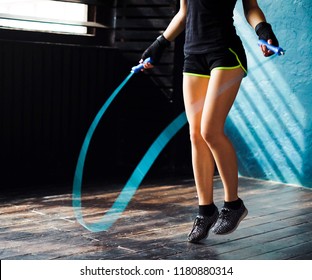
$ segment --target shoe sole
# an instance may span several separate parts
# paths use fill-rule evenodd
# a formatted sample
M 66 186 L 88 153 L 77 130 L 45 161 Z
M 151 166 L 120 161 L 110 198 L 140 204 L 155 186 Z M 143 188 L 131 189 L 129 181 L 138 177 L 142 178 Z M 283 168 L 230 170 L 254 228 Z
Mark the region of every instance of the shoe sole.
M 216 235 L 225 235 L 233 233 L 238 227 L 241 221 L 248 215 L 248 212 L 247 207 L 238 221 L 236 225 L 232 230 L 225 233 L 216 233 L 212 232 Z
M 209 230 L 206 236 L 199 240 L 188 240 L 189 243 L 196 243 L 194 244 L 199 243 L 202 241 L 203 241 L 207 239 L 209 235 Z

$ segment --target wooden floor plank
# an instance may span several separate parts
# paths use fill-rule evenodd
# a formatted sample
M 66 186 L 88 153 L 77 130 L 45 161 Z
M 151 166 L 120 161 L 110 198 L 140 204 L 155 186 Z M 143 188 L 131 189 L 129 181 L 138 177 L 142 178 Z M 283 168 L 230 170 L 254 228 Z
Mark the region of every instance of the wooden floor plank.
M 252 259 L 257 260 L 262 260 L 281 259 L 285 259 L 285 260 L 296 257 L 297 256 L 311 255 L 312 251 L 312 241 L 310 240 L 311 241 L 300 243 L 302 244 L 291 245 L 286 248 L 276 249 L 275 251 L 262 254 L 253 257 Z
M 209 235 L 208 239 L 198 244 L 187 243 L 186 239 L 197 211 L 197 198 L 193 179 L 170 182 L 157 182 L 147 183 L 141 186 L 120 218 L 108 231 L 96 233 L 88 232 L 75 219 L 71 203 L 71 194 L 44 195 L 46 194 L 23 197 L 1 197 L 0 206 L 0 259 L 120 259 L 276 259 L 312 259 L 312 202 L 312 190 L 305 188 L 278 183 L 244 178 L 240 178 L 240 193 L 250 213 L 233 234 L 224 236 Z M 97 221 L 109 209 L 122 188 L 122 185 L 114 186 L 97 185 L 85 188 L 83 192 L 83 213 L 86 221 Z M 214 193 L 216 206 L 223 207 L 223 187 L 219 177 L 214 178 L 215 189 Z

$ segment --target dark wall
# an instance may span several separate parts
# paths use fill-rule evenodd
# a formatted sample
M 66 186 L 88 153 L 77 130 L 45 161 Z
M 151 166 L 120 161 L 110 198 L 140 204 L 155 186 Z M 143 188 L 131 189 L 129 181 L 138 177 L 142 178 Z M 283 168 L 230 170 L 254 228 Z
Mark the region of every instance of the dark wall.
M 110 67 L 118 56 L 118 50 L 106 48 L 62 45 L 53 44 L 4 41 L 0 42 L 0 65 L 1 81 L 0 85 L 1 137 L 1 160 L 3 164 L 3 176 L 7 185 L 18 184 L 32 184 L 45 182 L 50 183 L 70 177 L 82 138 L 94 114 L 103 100 L 108 96 L 109 92 L 118 81 L 116 76 L 122 76 Z
M 94 38 L 92 42 L 83 37 L 77 37 L 70 43 L 70 37 L 35 32 L 0 30 L 0 143 L 1 147 L 0 158 L 2 166 L 0 190 L 4 192 L 15 189 L 19 192 L 27 192 L 29 188 L 35 188 L 52 185 L 55 191 L 63 191 L 64 187 L 70 190 L 79 152 L 86 133 L 94 117 L 103 104 L 115 89 L 128 75 L 133 63 L 129 61 L 119 49 L 110 46 L 112 33 L 108 33 L 107 46 L 98 44 Z M 94 181 L 118 181 L 122 182 L 128 178 L 148 148 L 160 133 L 183 109 L 179 87 L 174 102 L 168 99 L 149 75 L 139 73 L 132 78 L 120 93 L 100 123 L 95 133 L 87 156 L 84 179 L 86 183 Z M 147 177 L 177 176 L 189 172 L 189 147 L 186 126 L 170 143 L 157 160 Z

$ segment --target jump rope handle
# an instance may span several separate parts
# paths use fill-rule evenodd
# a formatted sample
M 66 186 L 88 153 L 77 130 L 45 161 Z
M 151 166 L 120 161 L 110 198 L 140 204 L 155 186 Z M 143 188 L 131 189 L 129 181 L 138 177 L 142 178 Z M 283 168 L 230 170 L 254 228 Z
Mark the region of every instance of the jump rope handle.
M 146 59 L 145 59 L 143 63 L 141 63 L 136 66 L 132 67 L 132 68 L 131 72 L 133 73 L 137 73 L 143 69 L 144 68 L 143 64 L 146 63 L 152 63 L 152 59 L 150 57 Z
M 264 40 L 259 40 L 258 43 L 259 46 L 264 45 L 270 50 L 274 52 L 274 53 L 280 55 L 284 55 L 285 53 L 285 49 L 284 51 L 281 47 L 277 47 L 269 44 Z

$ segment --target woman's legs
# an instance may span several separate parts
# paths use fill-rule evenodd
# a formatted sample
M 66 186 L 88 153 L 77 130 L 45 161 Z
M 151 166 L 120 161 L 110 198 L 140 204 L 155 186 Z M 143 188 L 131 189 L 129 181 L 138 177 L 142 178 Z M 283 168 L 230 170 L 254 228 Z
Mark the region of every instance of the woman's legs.
M 237 207 L 238 197 L 238 174 L 237 161 L 235 151 L 230 141 L 224 133 L 224 126 L 226 118 L 232 106 L 235 99 L 244 74 L 242 68 L 230 70 L 213 69 L 210 79 L 196 76 L 184 75 L 183 86 L 185 107 L 190 129 L 190 133 L 192 148 L 192 160 L 195 180 L 198 196 L 199 205 L 207 205 L 213 203 L 213 187 L 214 163 L 216 163 L 224 186 L 225 202 L 235 202 Z M 216 224 L 217 228 L 213 231 L 217 234 L 224 234 L 234 230 L 238 224 L 247 214 L 247 210 L 243 209 L 239 212 L 233 212 L 235 217 L 229 217 L 222 212 Z M 215 221 L 216 217 L 216 212 L 213 217 L 207 218 L 195 219 L 193 228 L 189 236 L 189 241 L 196 242 L 206 237 L 210 228 Z
M 241 68 L 237 69 L 229 70 L 220 70 L 216 69 L 212 70 L 211 76 L 206 96 L 201 119 L 201 134 L 208 146 L 213 156 L 223 183 L 225 195 L 224 200 L 228 202 L 238 200 L 238 172 L 236 154 L 231 142 L 224 133 L 224 126 L 226 118 L 232 106 L 238 91 L 244 74 Z
M 240 84 L 244 74 L 241 68 L 231 70 L 213 70 L 210 79 L 196 76 L 184 75 L 183 86 L 185 109 L 189 124 L 192 149 L 192 159 L 195 181 L 200 205 L 209 204 L 213 202 L 213 187 L 212 189 L 215 161 L 225 189 L 225 201 L 232 201 L 237 200 L 238 176 L 237 163 L 235 151 L 230 141 L 224 133 L 224 126 L 226 118 L 236 97 Z
M 201 134 L 201 126 L 202 114 L 209 82 L 209 78 L 204 78 L 202 77 L 185 75 L 183 81 L 183 88 L 185 108 L 186 113 L 189 125 L 191 142 L 193 170 L 199 205 L 207 205 L 213 203 L 213 178 L 215 166 L 214 160 L 211 152 L 207 144 Z
M 201 125 L 202 113 L 209 82 L 209 78 L 205 78 L 196 76 L 191 76 L 185 75 L 183 81 L 184 102 L 190 130 L 190 135 L 192 146 L 192 160 L 195 182 L 198 195 L 199 211 L 188 237 L 188 242 L 198 242 L 206 238 L 211 228 L 217 220 L 219 215 L 217 207 L 213 204 L 213 178 L 215 166 L 213 156 L 207 144 L 201 135 Z

